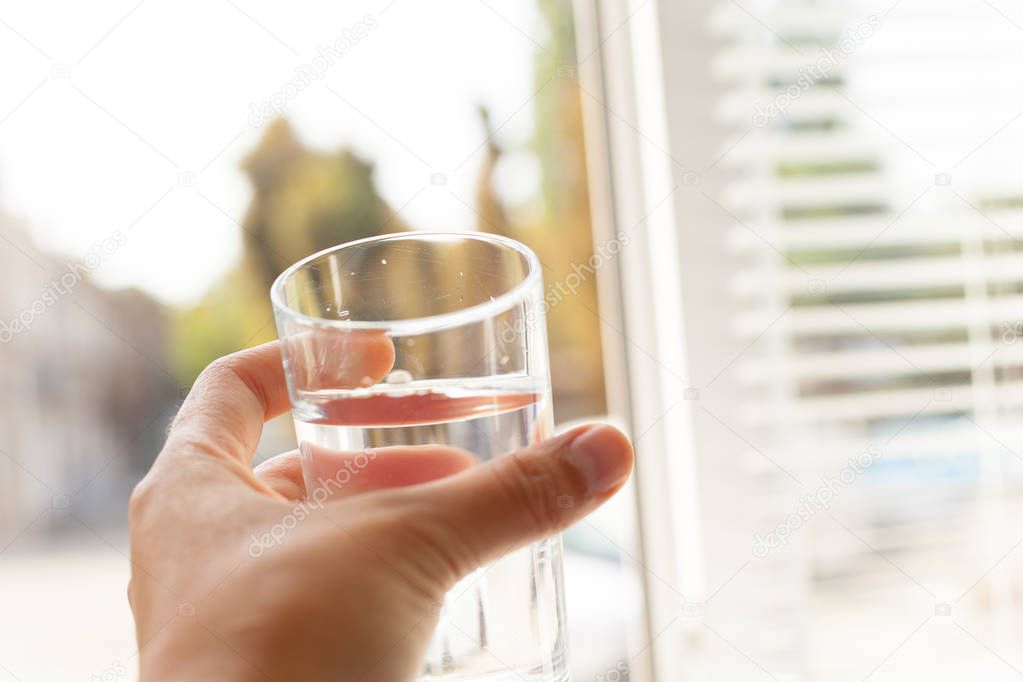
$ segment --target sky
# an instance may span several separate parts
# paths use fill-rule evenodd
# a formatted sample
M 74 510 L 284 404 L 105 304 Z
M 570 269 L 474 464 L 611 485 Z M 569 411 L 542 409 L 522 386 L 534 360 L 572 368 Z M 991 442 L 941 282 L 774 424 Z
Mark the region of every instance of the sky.
M 348 146 L 375 162 L 380 190 L 407 223 L 417 228 L 460 230 L 473 226 L 473 185 L 482 155 L 483 134 L 476 113 L 477 102 L 490 107 L 503 143 L 513 147 L 525 144 L 533 127 L 534 57 L 545 37 L 540 18 L 533 4 L 503 0 L 454 0 L 442 6 L 405 0 L 276 3 L 251 0 L 136 0 L 96 3 L 54 2 L 18 3 L 0 0 L 0 55 L 4 84 L 0 91 L 0 212 L 22 221 L 38 245 L 67 259 L 81 259 L 95 244 L 120 230 L 126 242 L 93 273 L 96 280 L 110 287 L 138 286 L 167 302 L 186 305 L 198 299 L 237 259 L 241 244 L 239 222 L 251 195 L 238 163 L 262 136 L 263 117 L 252 113 L 273 99 L 308 145 L 327 150 Z M 522 152 L 510 155 L 499 173 L 499 188 L 512 202 L 532 195 L 540 179 L 534 158 Z M 299 73 L 319 72 L 301 92 L 286 92 L 284 86 Z M 346 38 L 332 64 L 317 58 L 318 51 Z M 435 174 L 446 175 L 446 185 L 430 183 Z

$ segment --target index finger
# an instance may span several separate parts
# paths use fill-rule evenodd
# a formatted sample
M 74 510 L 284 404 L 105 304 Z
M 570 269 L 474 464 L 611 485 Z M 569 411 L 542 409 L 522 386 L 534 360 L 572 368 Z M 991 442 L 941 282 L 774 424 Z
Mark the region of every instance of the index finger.
M 281 342 L 275 341 L 228 355 L 216 360 L 200 374 L 173 424 L 165 450 L 187 449 L 236 460 L 249 467 L 265 421 L 289 410 L 289 398 L 282 363 Z M 315 347 L 323 366 L 334 368 L 327 375 L 334 388 L 352 387 L 367 378 L 375 382 L 385 376 L 393 364 L 394 348 L 390 338 L 380 333 L 324 334 L 320 332 L 310 332 L 316 339 L 303 339 L 302 345 Z

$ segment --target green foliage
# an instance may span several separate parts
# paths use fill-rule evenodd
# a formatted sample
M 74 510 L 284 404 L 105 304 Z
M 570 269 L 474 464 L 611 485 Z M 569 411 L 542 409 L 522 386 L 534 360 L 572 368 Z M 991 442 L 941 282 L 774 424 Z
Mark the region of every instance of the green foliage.
M 348 241 L 385 232 L 406 230 L 376 190 L 372 165 L 347 149 L 328 154 L 306 148 L 286 121 L 278 118 L 267 126 L 262 141 L 242 163 L 255 193 L 243 222 L 244 250 L 242 261 L 192 309 L 178 316 L 175 362 L 182 376 L 193 376 L 216 357 L 275 337 L 267 290 L 280 271 L 306 255 Z M 479 215 L 478 230 L 505 234 L 528 244 L 539 254 L 548 288 L 556 285 L 578 266 L 585 265 L 593 251 L 579 89 L 575 75 L 576 59 L 570 3 L 565 0 L 540 0 L 540 10 L 548 25 L 548 41 L 535 60 L 535 106 L 537 126 L 528 150 L 540 160 L 542 214 L 527 225 L 514 221 L 515 209 L 504 206 L 492 183 L 503 152 L 485 108 L 480 110 L 486 152 L 477 181 L 475 208 Z M 549 311 L 548 324 L 558 417 L 565 419 L 604 411 L 602 364 L 595 276 L 591 274 Z
M 305 256 L 334 245 L 384 232 L 407 229 L 391 217 L 393 213 L 375 189 L 372 165 L 346 150 L 335 153 L 321 153 L 304 147 L 286 121 L 280 118 L 269 124 L 260 143 L 242 164 L 253 186 L 254 195 L 243 222 L 244 252 L 240 263 L 207 293 L 197 306 L 178 315 L 174 363 L 181 376 L 192 377 L 216 357 L 276 338 L 268 296 L 271 283 L 284 268 Z
M 243 165 L 253 183 L 255 195 L 243 222 L 247 258 L 267 288 L 283 269 L 306 255 L 345 242 L 403 228 L 389 219 L 392 213 L 375 188 L 372 165 L 347 150 L 331 153 L 321 153 L 304 148 L 284 119 L 275 119 L 269 126 L 260 145 L 248 156 Z

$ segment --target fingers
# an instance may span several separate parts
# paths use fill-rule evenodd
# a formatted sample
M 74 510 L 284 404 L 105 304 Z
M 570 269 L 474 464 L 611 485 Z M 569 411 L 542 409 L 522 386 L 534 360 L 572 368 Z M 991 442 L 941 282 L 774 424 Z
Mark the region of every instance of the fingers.
M 288 394 L 281 362 L 280 342 L 272 342 L 223 357 L 212 363 L 200 374 L 173 424 L 165 451 L 174 452 L 178 447 L 223 457 L 248 466 L 259 439 L 264 421 L 285 412 L 289 408 Z M 342 332 L 335 330 L 317 330 L 291 337 L 288 341 L 289 358 L 297 388 L 304 390 L 349 387 L 383 378 L 393 365 L 394 348 L 389 338 L 380 333 Z
M 293 450 L 273 457 L 263 462 L 254 469 L 255 476 L 273 490 L 288 500 L 301 500 L 306 496 L 306 492 L 301 465 L 301 457 L 298 450 Z
M 407 491 L 407 501 L 414 501 L 424 518 L 410 520 L 413 528 L 428 528 L 444 537 L 437 537 L 433 545 L 456 556 L 448 557 L 464 574 L 518 547 L 550 535 L 581 519 L 605 501 L 625 483 L 633 467 L 633 449 L 624 434 L 608 425 L 592 425 L 579 428 L 526 450 L 508 455 L 449 479 Z
M 296 389 L 307 391 L 352 388 L 371 385 L 388 375 L 394 363 L 395 351 L 391 339 L 381 332 L 369 331 L 352 331 L 326 328 L 306 332 L 285 338 L 282 343 Z
M 307 464 L 314 487 L 323 489 L 328 498 L 338 499 L 376 490 L 408 486 L 428 482 L 456 474 L 476 464 L 478 460 L 470 453 L 459 449 L 434 445 L 387 447 L 354 452 L 336 451 L 306 443 L 302 446 L 306 450 Z M 307 491 L 302 466 L 302 456 L 297 449 L 269 458 L 254 469 L 255 476 L 273 490 L 289 500 L 300 500 L 309 496 L 312 491 Z
M 331 498 L 342 498 L 369 491 L 421 484 L 456 474 L 477 464 L 477 458 L 470 453 L 456 448 L 434 445 L 383 447 L 354 452 L 336 451 L 307 443 L 302 445 L 308 459 L 306 463 L 312 480 L 309 485 L 324 489 Z
M 213 362 L 200 374 L 172 425 L 165 452 L 188 446 L 206 453 L 215 454 L 247 464 L 258 442 L 264 421 L 282 413 L 290 406 L 283 372 L 279 343 L 271 342 L 223 357 Z

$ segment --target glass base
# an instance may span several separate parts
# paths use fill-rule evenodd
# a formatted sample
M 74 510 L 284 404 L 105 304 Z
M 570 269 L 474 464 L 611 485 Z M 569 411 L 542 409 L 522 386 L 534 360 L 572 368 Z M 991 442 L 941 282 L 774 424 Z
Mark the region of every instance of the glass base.
M 459 674 L 445 675 L 431 675 L 418 678 L 417 682 L 571 682 L 571 676 L 568 670 L 552 672 L 537 671 L 535 667 L 526 669 L 498 671 L 489 673 L 463 675 Z
M 538 662 L 532 665 L 514 668 L 509 666 L 504 669 L 495 670 L 488 666 L 488 671 L 478 671 L 467 670 L 438 674 L 426 674 L 417 678 L 417 682 L 571 682 L 566 646 L 559 646 L 542 662 Z

